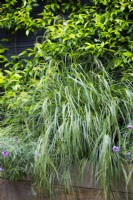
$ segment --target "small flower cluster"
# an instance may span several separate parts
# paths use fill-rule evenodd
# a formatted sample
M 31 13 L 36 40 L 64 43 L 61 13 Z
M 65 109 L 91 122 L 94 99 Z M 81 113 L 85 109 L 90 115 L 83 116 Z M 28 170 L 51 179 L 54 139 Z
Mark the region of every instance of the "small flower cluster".
M 9 157 L 9 152 L 5 150 L 2 151 L 2 156 L 5 157 Z
M 112 150 L 114 151 L 112 152 L 118 153 L 120 151 L 120 147 L 116 146 L 113 146 Z
M 112 150 L 115 154 L 116 153 L 120 152 L 120 147 L 118 146 L 113 146 Z M 130 161 L 131 157 L 131 152 L 127 152 L 126 155 L 126 156 Z M 133 124 L 132 126 L 131 124 L 127 126 L 127 128 L 132 129 L 133 129 Z
M 127 128 L 132 129 L 133 129 L 133 125 L 128 125 Z
M 9 152 L 7 150 L 3 150 L 2 152 L 2 156 L 5 157 L 9 157 Z M 0 172 L 3 172 L 4 170 L 4 168 L 2 167 L 0 167 Z
M 120 147 L 118 146 L 113 146 L 112 150 L 114 153 L 118 153 L 120 151 Z M 131 158 L 131 152 L 127 152 L 125 155 L 130 161 Z
M 0 168 L 0 172 L 4 171 L 4 170 L 1 166 Z

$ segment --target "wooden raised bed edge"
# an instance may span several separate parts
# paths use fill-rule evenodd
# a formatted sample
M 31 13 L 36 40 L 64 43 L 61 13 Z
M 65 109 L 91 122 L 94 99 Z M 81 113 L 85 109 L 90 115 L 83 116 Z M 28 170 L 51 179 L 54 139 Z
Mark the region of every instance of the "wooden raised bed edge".
M 50 198 L 44 194 L 43 196 L 36 196 L 31 190 L 31 182 L 29 181 L 23 181 L 11 182 L 7 180 L 3 179 L 0 178 L 0 200 L 50 200 Z M 54 189 L 53 198 L 55 200 L 97 200 L 104 200 L 103 191 L 103 190 L 98 189 L 94 188 L 76 187 L 73 186 L 71 192 L 70 191 L 68 192 L 65 191 L 64 186 L 55 185 Z M 122 200 L 126 200 L 126 197 L 128 197 L 128 200 L 133 200 L 133 193 L 128 193 L 128 195 L 124 192 L 121 191 L 119 194 L 115 191 L 112 191 L 110 197 L 111 200 L 118 200 L 118 199 Z
M 63 185 L 62 185 L 57 182 L 54 186 L 53 192 L 53 196 L 52 200 L 96 200 L 94 199 L 100 200 L 104 200 L 103 190 L 98 187 L 95 186 L 95 182 L 93 178 L 92 177 L 92 171 L 90 167 L 86 165 L 85 170 L 85 172 L 83 176 L 83 179 L 77 178 L 78 171 L 75 167 L 72 171 L 72 180 L 73 178 L 71 185 L 72 186 L 70 191 L 66 191 Z M 12 182 L 8 180 L 0 178 L 0 200 L 50 200 L 50 197 L 46 196 L 44 191 L 43 196 L 39 195 L 35 192 L 31 190 L 32 182 L 29 180 L 25 180 L 14 182 Z M 115 189 L 115 188 L 111 191 L 110 200 L 133 200 L 133 187 L 131 187 L 131 189 L 128 194 L 125 192 L 124 185 L 121 185 L 119 190 L 119 194 Z

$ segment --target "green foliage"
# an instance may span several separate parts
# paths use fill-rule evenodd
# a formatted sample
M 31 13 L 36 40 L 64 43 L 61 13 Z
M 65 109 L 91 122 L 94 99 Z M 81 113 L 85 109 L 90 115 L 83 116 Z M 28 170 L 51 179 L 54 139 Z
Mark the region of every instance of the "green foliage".
M 10 131 L 8 128 L 8 135 L 6 135 L 6 129 L 4 132 L 0 130 L 0 134 L 4 134 L 4 136 L 2 135 L 0 135 L 0 139 L 1 141 L 0 146 L 0 150 L 1 152 L 6 149 L 8 149 L 9 155 L 9 157 L 7 158 L 3 158 L 1 154 L 0 157 L 0 166 L 1 164 L 4 170 L 4 178 L 6 178 L 10 180 L 16 180 L 24 178 L 28 178 L 28 176 L 31 176 L 31 172 L 33 169 L 33 165 L 34 153 L 35 145 L 30 139 L 30 143 L 28 142 L 29 140 L 29 138 L 25 136 L 24 138 L 19 136 L 13 136 L 12 132 L 10 138 L 9 131 Z
M 83 6 L 79 0 L 75 5 L 72 0 L 66 4 L 61 1 L 50 1 L 44 6 L 44 10 L 36 18 L 31 17 L 33 8 L 37 6 L 37 1 L 30 1 L 23 0 L 18 7 L 18 1 L 14 0 L 1 4 L 2 13 L 0 17 L 0 27 L 16 31 L 23 28 L 26 35 L 37 29 L 44 29 L 44 35 L 40 43 L 37 37 L 34 48 L 27 49 L 18 55 L 12 57 L 12 61 L 5 60 L 4 53 L 6 49 L 1 46 L 1 53 L 3 65 L 8 68 L 3 73 L 0 73 L 0 85 L 5 92 L 0 100 L 1 112 L 1 122 L 0 137 L 1 143 L 0 150 L 8 150 L 10 154 L 9 158 L 3 158 L 0 154 L 0 163 L 5 170 L 2 175 L 13 180 L 28 176 L 32 176 L 40 188 L 44 186 L 50 190 L 55 179 L 64 183 L 66 187 L 70 187 L 71 173 L 71 168 L 76 164 L 84 169 L 85 163 L 90 163 L 93 167 L 93 174 L 96 180 L 105 191 L 105 199 L 109 200 L 109 192 L 113 183 L 117 189 L 122 175 L 128 189 L 131 182 L 133 153 L 132 131 L 125 126 L 133 123 L 133 107 L 132 103 L 133 99 L 133 76 L 132 69 L 133 55 L 132 51 L 133 45 L 132 37 L 133 26 L 131 16 L 133 5 L 131 1 L 92 1 L 92 6 Z M 116 153 L 112 151 L 113 146 L 120 146 L 120 152 Z M 66 21 L 64 14 L 69 13 L 68 19 Z M 126 155 L 129 151 L 131 153 L 130 157 Z M 125 170 L 125 164 L 129 170 Z
M 47 27 L 49 31 L 53 37 L 49 39 L 56 40 L 56 45 L 58 39 L 61 40 L 62 38 L 64 44 L 62 48 L 65 48 L 65 45 L 71 47 L 76 45 L 75 49 L 83 48 L 90 53 L 98 56 L 102 56 L 102 61 L 104 57 L 107 53 L 110 58 L 114 54 L 117 58 L 117 62 L 114 58 L 113 62 L 115 62 L 115 67 L 119 66 L 124 67 L 126 63 L 131 64 L 133 59 L 132 50 L 133 43 L 132 42 L 132 23 L 131 14 L 133 9 L 132 2 L 128 3 L 125 1 L 120 2 L 114 1 L 110 2 L 106 1 L 97 1 L 106 5 L 104 8 L 101 4 L 83 7 L 78 2 L 75 6 L 71 3 L 66 4 L 64 3 L 60 5 L 58 2 L 54 3 L 50 3 L 44 7 L 43 12 L 39 14 L 37 18 L 31 17 L 31 13 L 34 7 L 38 5 L 36 0 L 34 1 L 23 1 L 20 7 L 17 6 L 17 1 L 11 1 L 5 4 L 3 4 L 1 9 L 5 10 L 1 16 L 0 22 L 0 27 L 10 28 L 16 30 L 23 28 L 25 28 L 27 36 L 31 31 L 33 31 L 37 28 L 43 28 Z M 56 17 L 58 13 L 56 13 L 60 10 L 65 13 L 72 6 L 71 13 L 67 22 L 60 16 L 60 17 Z M 18 7 L 13 8 L 14 5 Z M 61 49 L 59 47 L 54 49 Z M 63 19 L 61 24 L 61 18 Z M 59 40 L 59 44 L 61 43 Z
M 8 49 L 6 48 L 1 44 L 0 45 L 0 64 L 3 63 L 5 63 L 7 60 L 8 62 L 8 60 L 4 54 Z

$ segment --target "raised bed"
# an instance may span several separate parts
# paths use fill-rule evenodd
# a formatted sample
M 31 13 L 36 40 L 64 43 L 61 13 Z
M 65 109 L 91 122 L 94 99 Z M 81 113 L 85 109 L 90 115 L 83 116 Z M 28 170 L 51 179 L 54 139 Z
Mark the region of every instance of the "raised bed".
M 53 194 L 53 199 L 56 200 L 96 200 L 94 199 L 100 200 L 104 200 L 103 191 L 103 190 L 98 187 L 95 186 L 94 180 L 91 175 L 91 171 L 90 168 L 86 167 L 84 175 L 82 181 L 81 179 L 77 179 L 77 170 L 74 169 L 72 173 L 72 178 L 73 176 L 72 184 L 71 182 L 72 187 L 70 191 L 65 190 L 63 185 L 55 184 Z M 51 200 L 49 199 L 51 198 L 44 194 L 43 196 L 40 196 L 33 191 L 32 192 L 31 185 L 32 185 L 31 181 L 23 181 L 11 182 L 7 180 L 0 178 L 0 200 Z M 115 187 L 112 192 L 111 191 L 110 200 L 133 200 L 133 189 L 132 184 L 130 190 L 128 194 L 125 192 L 124 186 L 122 183 L 119 190 L 119 193 L 115 191 Z
M 0 179 L 0 200 L 49 200 L 51 199 L 47 196 L 43 195 L 43 197 L 39 196 L 36 196 L 31 190 L 31 185 L 29 181 L 25 181 L 11 182 L 7 180 Z M 95 188 L 76 187 L 72 187 L 72 191 L 67 192 L 65 191 L 63 186 L 59 186 L 55 185 L 53 199 L 58 200 L 95 200 L 97 197 L 97 200 L 102 200 L 104 199 L 103 195 L 103 191 Z M 126 200 L 126 196 L 128 196 L 128 198 L 128 200 L 133 200 L 133 193 L 129 193 L 128 195 L 126 193 L 122 191 L 118 194 L 116 191 L 112 191 L 111 196 L 111 200 L 118 200 L 118 199 L 122 200 Z

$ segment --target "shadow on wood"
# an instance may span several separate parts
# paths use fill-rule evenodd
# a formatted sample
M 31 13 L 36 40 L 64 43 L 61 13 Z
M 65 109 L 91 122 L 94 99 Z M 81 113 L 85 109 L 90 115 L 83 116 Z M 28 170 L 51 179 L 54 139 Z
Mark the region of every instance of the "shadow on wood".
M 50 200 L 50 197 L 43 195 L 43 197 L 39 196 L 36 196 L 31 190 L 31 182 L 29 181 L 23 181 L 11 182 L 7 180 L 1 179 L 0 180 L 0 200 Z M 55 200 L 99 200 L 104 200 L 103 191 L 99 189 L 94 188 L 76 187 L 72 187 L 72 190 L 68 192 L 66 191 L 65 190 L 63 186 L 55 185 L 52 199 Z M 126 200 L 126 194 L 125 192 L 121 192 L 118 194 L 117 192 L 113 191 L 111 194 L 110 200 L 118 200 L 118 199 L 122 200 Z M 128 196 L 128 200 L 132 200 L 133 198 L 133 193 L 129 193 Z

